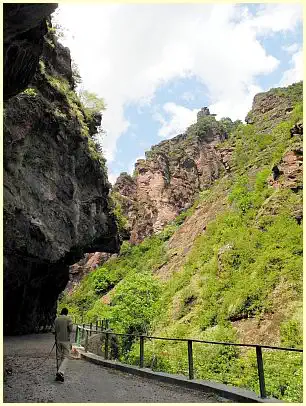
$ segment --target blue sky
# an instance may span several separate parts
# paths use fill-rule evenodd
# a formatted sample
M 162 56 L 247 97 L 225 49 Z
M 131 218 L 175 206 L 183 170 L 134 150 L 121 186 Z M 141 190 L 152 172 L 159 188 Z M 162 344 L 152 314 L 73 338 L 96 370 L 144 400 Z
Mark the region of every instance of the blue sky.
M 105 98 L 107 105 L 102 124 L 106 132 L 101 141 L 107 160 L 110 179 L 113 183 L 121 171 L 132 172 L 136 160 L 144 156 L 144 152 L 162 140 L 175 136 L 196 120 L 196 112 L 205 105 L 220 118 L 224 116 L 243 120 L 251 106 L 255 94 L 273 87 L 286 85 L 302 79 L 303 68 L 302 47 L 302 7 L 298 4 L 275 4 L 137 4 L 62 4 L 54 17 L 66 30 L 65 45 L 69 46 L 73 58 L 79 67 L 83 82 L 83 87 Z

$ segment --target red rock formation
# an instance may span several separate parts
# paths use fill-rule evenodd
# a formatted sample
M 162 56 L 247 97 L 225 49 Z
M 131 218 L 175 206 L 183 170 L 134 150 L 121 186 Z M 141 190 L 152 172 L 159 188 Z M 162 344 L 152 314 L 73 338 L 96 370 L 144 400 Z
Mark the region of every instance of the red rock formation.
M 257 131 L 265 132 L 270 130 L 282 121 L 287 119 L 288 115 L 293 109 L 294 105 L 300 101 L 302 96 L 302 81 L 289 86 L 286 88 L 280 88 L 272 89 L 267 92 L 260 93 L 255 96 L 253 102 L 252 109 L 247 115 L 245 120 L 248 124 L 252 124 L 256 125 Z
M 301 138 L 303 134 L 303 123 L 297 123 L 291 130 L 292 137 L 298 138 L 296 145 L 285 153 L 279 164 L 274 166 L 272 170 L 272 175 L 269 181 L 270 185 L 276 188 L 289 188 L 296 191 L 302 188 L 303 182 L 303 155 L 302 140 Z
M 232 150 L 220 149 L 216 146 L 227 137 L 224 128 L 215 120 L 214 116 L 209 114 L 208 109 L 202 109 L 198 115 L 198 122 L 190 127 L 186 132 L 153 147 L 146 155 L 146 159 L 138 160 L 135 165 L 135 173 L 133 177 L 125 173 L 120 175 L 113 189 L 119 197 L 123 212 L 128 219 L 131 232 L 130 242 L 137 244 L 147 236 L 159 231 L 169 222 L 173 220 L 180 212 L 190 207 L 199 191 L 207 188 L 229 167 L 228 162 Z

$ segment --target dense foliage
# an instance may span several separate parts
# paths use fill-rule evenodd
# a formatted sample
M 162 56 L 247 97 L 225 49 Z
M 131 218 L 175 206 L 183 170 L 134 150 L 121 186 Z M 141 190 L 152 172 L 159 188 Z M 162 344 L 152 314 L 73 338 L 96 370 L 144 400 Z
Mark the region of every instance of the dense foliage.
M 214 131 L 214 133 L 218 133 L 225 138 L 226 138 L 242 123 L 239 119 L 233 122 L 229 117 L 219 119 L 218 121 L 213 115 L 209 115 L 198 118 L 197 122 L 188 127 L 187 132 L 188 137 L 194 137 L 196 136 L 201 138 L 205 138 L 209 136 L 211 131 Z
M 302 325 L 301 314 L 302 292 L 302 223 L 296 219 L 296 212 L 302 208 L 302 191 L 285 188 L 275 188 L 269 184 L 273 165 L 279 162 L 285 152 L 294 148 L 299 141 L 290 137 L 290 129 L 302 116 L 302 106 L 299 102 L 285 121 L 280 123 L 267 133 L 258 133 L 255 126 L 232 122 L 226 119 L 221 123 L 209 117 L 189 129 L 189 134 L 205 132 L 209 125 L 217 125 L 231 133 L 225 144 L 235 147 L 231 163 L 234 169 L 230 175 L 217 181 L 211 188 L 200 193 L 193 207 L 182 213 L 160 233 L 148 238 L 136 247 L 124 242 L 119 256 L 108 261 L 100 268 L 88 275 L 73 293 L 62 298 L 61 305 L 67 305 L 73 314 L 85 315 L 89 322 L 104 317 L 109 318 L 115 331 L 144 333 L 151 332 L 158 336 L 175 337 L 188 337 L 216 341 L 239 342 L 239 328 L 250 322 L 255 334 L 257 325 L 280 314 L 282 319 L 275 323 L 275 333 L 268 337 L 272 344 L 300 348 L 302 344 Z M 214 346 L 197 343 L 194 347 L 194 364 L 196 378 L 208 379 L 240 386 L 259 391 L 255 350 L 226 346 Z M 168 240 L 190 216 L 196 216 L 196 207 L 218 201 L 221 189 L 227 193 L 227 205 L 197 238 L 181 270 L 173 274 L 169 281 L 162 282 L 157 279 L 155 271 L 168 261 Z M 302 356 L 298 353 L 291 353 L 265 350 L 263 355 L 267 391 L 270 396 L 290 401 L 302 401 Z M 187 343 L 152 340 L 145 343 L 145 366 L 168 372 L 188 374 Z M 139 364 L 139 345 L 137 341 L 119 356 L 122 361 Z M 100 297 L 108 297 L 110 305 L 105 304 Z

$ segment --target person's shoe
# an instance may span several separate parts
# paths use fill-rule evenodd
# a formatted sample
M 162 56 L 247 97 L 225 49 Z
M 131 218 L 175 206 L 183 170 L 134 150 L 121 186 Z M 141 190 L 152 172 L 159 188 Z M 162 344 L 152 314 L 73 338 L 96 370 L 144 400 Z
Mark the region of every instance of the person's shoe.
M 63 373 L 59 372 L 57 372 L 56 375 L 56 381 L 64 382 L 64 377 Z

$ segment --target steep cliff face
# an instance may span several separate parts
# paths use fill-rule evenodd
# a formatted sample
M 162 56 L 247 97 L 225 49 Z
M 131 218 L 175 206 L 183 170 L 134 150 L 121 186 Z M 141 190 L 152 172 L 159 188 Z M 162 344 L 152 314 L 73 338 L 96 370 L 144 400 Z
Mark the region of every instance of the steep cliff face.
M 20 55 L 25 52 L 25 59 L 17 57 L 15 61 L 8 57 L 5 81 L 10 84 L 6 96 L 18 93 L 25 83 L 20 80 L 25 68 L 28 73 L 26 78 L 30 79 L 32 68 L 36 65 L 35 76 L 29 80 L 27 90 L 9 99 L 5 106 L 4 117 L 4 327 L 6 333 L 31 332 L 43 325 L 51 322 L 55 314 L 57 298 L 68 282 L 69 265 L 80 259 L 84 252 L 118 252 L 119 240 L 114 216 L 111 212 L 108 198 L 109 188 L 104 160 L 99 156 L 91 138 L 102 118 L 98 115 L 89 115 L 83 108 L 73 89 L 74 85 L 69 50 L 60 45 L 50 31 L 44 38 L 45 28 L 33 39 L 35 46 L 28 40 L 24 51 L 23 42 L 18 49 Z M 19 39 L 18 20 L 22 26 L 22 32 L 27 32 L 37 25 L 47 27 L 45 16 L 54 6 L 40 14 L 41 7 L 29 5 L 15 9 L 16 32 Z M 11 26 L 11 12 L 5 14 L 7 31 Z M 38 62 L 39 49 L 35 45 L 43 41 L 42 53 Z M 11 34 L 6 42 L 14 44 L 17 37 Z M 33 23 L 33 13 L 38 10 L 37 22 Z
M 286 88 L 280 88 L 272 89 L 267 92 L 257 94 L 254 98 L 251 111 L 246 115 L 245 121 L 249 124 L 254 124 L 258 131 L 265 132 L 269 131 L 278 124 L 288 118 L 293 109 L 294 105 L 300 101 L 302 90 L 302 81 L 289 86 Z
M 3 20 L 4 29 L 4 100 L 7 100 L 26 88 L 29 82 L 33 77 L 37 68 L 38 62 L 43 50 L 44 36 L 47 32 L 47 26 L 46 19 L 56 8 L 58 4 L 4 4 L 4 22 Z
M 223 173 L 228 169 L 227 161 L 230 151 L 217 148 L 218 144 L 227 138 L 227 132 L 223 125 L 216 121 L 207 108 L 203 108 L 198 115 L 197 123 L 191 126 L 186 132 L 153 147 L 146 155 L 146 159 L 138 160 L 135 165 L 135 175 L 132 177 L 125 173 L 120 175 L 113 188 L 119 199 L 124 213 L 128 219 L 131 231 L 131 243 L 137 243 L 153 233 L 161 230 L 167 223 L 171 221 L 182 211 L 190 207 L 199 191 L 207 188 Z

